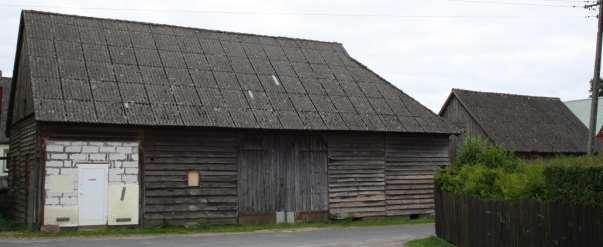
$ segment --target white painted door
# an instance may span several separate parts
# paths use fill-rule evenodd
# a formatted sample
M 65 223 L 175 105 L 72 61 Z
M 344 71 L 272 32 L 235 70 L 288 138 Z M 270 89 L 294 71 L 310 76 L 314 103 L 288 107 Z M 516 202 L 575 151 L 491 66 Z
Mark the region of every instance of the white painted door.
M 108 165 L 104 164 L 80 164 L 78 167 L 79 179 L 78 186 L 79 194 L 78 198 L 79 210 L 79 225 L 83 226 L 90 225 L 107 225 L 107 197 L 108 175 Z

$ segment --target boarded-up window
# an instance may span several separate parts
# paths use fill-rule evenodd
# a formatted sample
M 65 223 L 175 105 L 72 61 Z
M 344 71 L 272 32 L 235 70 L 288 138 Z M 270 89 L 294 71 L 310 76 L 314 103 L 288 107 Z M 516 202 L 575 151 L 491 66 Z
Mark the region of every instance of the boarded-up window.
M 199 172 L 197 171 L 188 171 L 188 186 L 192 187 L 195 186 L 199 186 Z

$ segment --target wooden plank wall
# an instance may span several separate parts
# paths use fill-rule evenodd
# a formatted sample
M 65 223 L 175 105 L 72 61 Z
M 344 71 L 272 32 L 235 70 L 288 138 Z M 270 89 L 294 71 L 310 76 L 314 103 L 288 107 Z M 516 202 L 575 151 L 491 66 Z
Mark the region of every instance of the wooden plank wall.
M 478 136 L 486 138 L 488 137 L 481 127 L 471 116 L 468 112 L 455 96 L 453 97 L 448 104 L 442 113 L 442 117 L 446 118 L 448 120 L 457 127 L 461 129 L 462 133 L 459 135 L 452 135 L 450 138 L 450 156 L 454 157 L 456 153 L 459 146 L 463 143 L 465 136 Z
M 242 141 L 239 159 L 239 170 L 240 174 L 239 187 L 240 204 L 239 209 L 241 214 L 249 215 L 264 213 L 273 213 L 279 211 L 300 212 L 323 211 L 328 210 L 327 185 L 327 157 L 326 146 L 320 136 L 306 135 L 254 135 L 245 135 Z
M 40 155 L 38 132 L 36 124 L 32 117 L 30 117 L 15 124 L 11 129 L 10 149 L 8 155 L 9 179 L 9 194 L 12 199 L 11 213 L 16 223 L 31 226 L 34 222 L 36 212 L 33 207 L 37 204 L 36 198 L 32 194 L 36 189 L 32 183 L 32 176 L 36 176 L 31 171 L 37 171 L 36 167 L 39 165 Z
M 149 130 L 145 132 L 144 151 L 144 194 L 145 198 L 144 211 L 144 219 L 145 225 L 158 225 L 165 224 L 180 225 L 237 223 L 238 213 L 237 184 L 238 178 L 237 173 L 238 139 L 236 135 L 222 132 L 205 131 L 201 132 L 187 131 L 168 132 L 160 130 Z M 189 187 L 187 181 L 187 171 L 200 171 L 200 187 Z
M 448 165 L 448 137 L 444 135 L 440 136 L 428 135 L 392 135 L 388 134 L 356 135 L 329 135 L 329 179 L 330 213 L 333 218 L 384 216 L 434 213 L 433 187 L 433 173 L 438 166 Z
M 328 150 L 329 165 L 328 163 L 330 213 L 332 217 L 337 218 L 381 216 L 386 216 L 385 187 L 385 162 L 384 158 L 385 154 L 385 141 L 382 134 L 351 135 L 341 134 L 341 135 L 328 135 Z
M 434 212 L 434 198 L 433 191 L 434 187 L 433 178 L 433 174 L 437 167 L 444 166 L 449 163 L 448 152 L 448 138 L 444 137 L 424 136 L 407 136 L 390 134 L 386 136 L 386 167 L 385 171 L 386 179 L 386 190 L 387 216 L 396 215 L 429 214 Z

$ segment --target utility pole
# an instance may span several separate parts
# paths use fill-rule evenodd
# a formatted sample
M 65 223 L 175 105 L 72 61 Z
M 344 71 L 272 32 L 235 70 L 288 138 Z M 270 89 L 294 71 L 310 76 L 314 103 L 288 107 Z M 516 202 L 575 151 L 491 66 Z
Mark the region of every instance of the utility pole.
M 598 100 L 600 87 L 601 59 L 602 46 L 603 24 L 603 11 L 602 2 L 603 0 L 599 0 L 596 4 L 586 5 L 585 8 L 590 8 L 598 5 L 599 10 L 598 15 L 598 29 L 597 33 L 596 54 L 594 70 L 594 76 L 591 82 L 591 88 L 592 92 L 591 101 L 591 107 L 589 127 L 589 135 L 588 142 L 587 146 L 588 154 L 592 154 L 594 151 L 595 136 L 597 135 L 597 122 Z

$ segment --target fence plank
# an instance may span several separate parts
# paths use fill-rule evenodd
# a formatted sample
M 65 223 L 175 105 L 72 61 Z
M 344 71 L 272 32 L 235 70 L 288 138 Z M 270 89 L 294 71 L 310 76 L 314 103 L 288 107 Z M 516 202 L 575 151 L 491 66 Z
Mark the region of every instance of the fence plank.
M 563 202 L 542 202 L 534 200 L 496 201 L 481 200 L 475 197 L 445 192 L 435 192 L 436 225 L 436 235 L 460 247 L 487 246 L 495 247 L 524 246 L 557 246 L 561 247 L 580 246 L 590 247 L 603 246 L 603 208 L 583 205 L 573 205 Z

